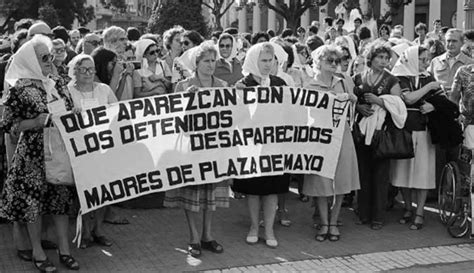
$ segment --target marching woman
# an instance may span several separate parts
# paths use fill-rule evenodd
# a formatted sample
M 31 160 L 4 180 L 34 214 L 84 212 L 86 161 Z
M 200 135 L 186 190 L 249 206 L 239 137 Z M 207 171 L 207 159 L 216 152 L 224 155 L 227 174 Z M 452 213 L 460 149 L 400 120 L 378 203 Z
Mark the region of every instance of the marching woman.
M 433 105 L 425 101 L 425 98 L 436 91 L 441 90 L 440 84 L 426 71 L 430 61 L 428 49 L 420 46 L 412 46 L 405 50 L 400 57 L 391 72 L 400 79 L 400 85 L 402 89 L 402 97 L 407 105 L 408 112 L 408 116 L 405 128 L 412 131 L 412 136 L 414 147 L 415 158 L 399 160 L 393 160 L 391 167 L 391 182 L 393 186 L 401 188 L 404 201 L 405 201 L 405 211 L 399 222 L 403 224 L 412 222 L 409 229 L 418 230 L 423 227 L 424 211 L 424 206 L 429 188 L 434 190 L 436 180 L 434 171 L 436 166 L 435 147 L 431 140 L 430 134 L 427 128 L 427 114 L 435 110 Z M 414 216 L 412 208 L 412 193 L 415 193 L 417 206 Z
M 41 245 L 41 224 L 43 215 L 52 215 L 55 225 L 59 243 L 58 247 L 59 261 L 72 270 L 79 270 L 79 265 L 70 253 L 68 234 L 68 213 L 72 204 L 74 190 L 66 186 L 49 184 L 46 179 L 44 156 L 43 128 L 49 125 L 49 113 L 69 110 L 73 107 L 70 98 L 62 87 L 61 78 L 49 76 L 54 73 L 53 56 L 50 52 L 52 45 L 51 41 L 48 37 L 41 35 L 36 35 L 33 39 L 24 44 L 13 57 L 11 64 L 5 76 L 5 81 L 12 87 L 5 102 L 6 107 L 3 116 L 3 123 L 6 130 L 11 134 L 19 137 L 18 143 L 11 164 L 0 200 L 0 216 L 16 222 L 26 223 L 32 248 L 32 258 L 34 266 L 41 272 L 55 272 L 56 268 L 48 259 Z
M 358 194 L 359 216 L 359 224 L 369 224 L 373 230 L 379 230 L 383 227 L 389 182 L 390 159 L 378 159 L 374 157 L 374 151 L 369 142 L 355 143 L 359 168 L 360 182 L 361 189 Z M 354 78 L 358 99 L 356 107 L 359 117 L 356 117 L 357 122 L 356 126 L 360 127 L 361 121 L 365 118 L 372 116 L 374 114 L 373 105 L 378 105 L 384 109 L 384 101 L 378 96 L 385 95 L 401 96 L 401 92 L 398 78 L 394 76 L 386 70 L 390 62 L 391 49 L 379 43 L 373 42 L 367 49 L 366 61 L 368 69 L 361 73 L 356 74 Z
M 221 253 L 225 250 L 214 238 L 212 234 L 212 216 L 217 207 L 229 207 L 229 190 L 227 180 L 223 182 L 189 186 L 167 191 L 164 205 L 167 207 L 178 207 L 184 209 L 190 233 L 190 242 L 188 246 L 188 254 L 194 257 L 200 257 L 202 249 L 208 250 L 215 253 Z M 188 54 L 194 65 L 190 68 L 195 72 L 192 76 L 178 83 L 174 92 L 197 92 L 199 88 L 218 87 L 225 87 L 227 84 L 213 75 L 215 70 L 216 62 L 218 55 L 214 45 L 210 43 L 206 42 L 190 50 Z M 198 227 L 198 217 L 201 210 L 203 213 L 202 234 L 199 234 Z
M 316 197 L 320 218 L 320 229 L 318 233 L 314 238 L 318 241 L 324 241 L 328 239 L 331 241 L 339 241 L 340 234 L 337 223 L 342 202 L 344 195 L 360 188 L 358 166 L 353 140 L 350 129 L 349 122 L 345 122 L 344 132 L 334 180 L 329 179 L 318 175 L 304 175 L 303 194 Z M 337 47 L 330 45 L 324 45 L 312 52 L 314 74 L 314 78 L 304 86 L 305 88 L 331 92 L 337 95 L 347 94 L 348 99 L 353 103 L 357 101 L 356 97 L 350 89 L 344 79 L 336 74 L 337 69 L 343 54 Z M 329 199 L 333 197 L 335 202 L 330 209 L 328 207 Z
M 171 82 L 167 79 L 171 77 L 171 72 L 168 68 L 165 61 L 163 61 L 158 58 L 159 52 L 158 46 L 151 39 L 141 39 L 135 43 L 136 50 L 135 55 L 137 61 L 141 63 L 141 68 L 134 71 L 133 75 L 134 85 L 134 98 L 139 98 L 169 93 L 171 86 Z
M 259 226 L 259 216 L 260 206 L 263 206 L 265 237 L 266 246 L 273 248 L 278 247 L 278 242 L 274 234 L 273 227 L 278 199 L 278 194 L 283 194 L 289 192 L 289 175 L 285 175 L 267 176 L 244 179 L 234 180 L 233 190 L 247 195 L 248 204 L 251 223 L 250 229 L 246 238 L 247 244 L 254 244 L 258 242 Z M 243 74 L 246 76 L 236 84 L 244 87 L 261 86 L 283 86 L 287 84 L 280 78 L 270 74 L 274 63 L 275 53 L 273 46 L 268 42 L 260 43 L 253 46 L 248 50 L 243 66 Z
M 94 80 L 96 73 L 96 68 L 93 57 L 85 54 L 79 54 L 70 61 L 69 66 L 69 77 L 72 79 L 68 86 L 74 105 L 75 111 L 81 110 L 112 103 L 117 101 L 115 94 L 107 84 L 96 82 Z M 80 248 L 86 248 L 91 246 L 93 242 L 103 246 L 110 246 L 113 244 L 111 240 L 105 236 L 103 229 L 103 223 L 105 216 L 106 208 L 101 208 L 93 212 L 86 214 L 84 218 L 84 229 Z

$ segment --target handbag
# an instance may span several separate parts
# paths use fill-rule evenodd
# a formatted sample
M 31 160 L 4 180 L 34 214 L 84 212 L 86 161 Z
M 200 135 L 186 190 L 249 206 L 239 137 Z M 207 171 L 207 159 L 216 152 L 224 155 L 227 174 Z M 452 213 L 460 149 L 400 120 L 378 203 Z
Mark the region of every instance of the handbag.
M 372 146 L 374 153 L 374 158 L 379 159 L 409 159 L 414 157 L 414 148 L 412 136 L 412 133 L 404 128 L 400 129 L 395 126 L 391 118 L 388 118 L 383 125 L 381 130 L 376 130 L 373 137 L 371 146 Z
M 75 184 L 71 165 L 69 156 L 62 138 L 61 137 L 58 127 L 47 127 L 43 129 L 44 155 L 44 159 L 46 179 L 47 182 L 56 185 L 64 185 L 71 186 Z

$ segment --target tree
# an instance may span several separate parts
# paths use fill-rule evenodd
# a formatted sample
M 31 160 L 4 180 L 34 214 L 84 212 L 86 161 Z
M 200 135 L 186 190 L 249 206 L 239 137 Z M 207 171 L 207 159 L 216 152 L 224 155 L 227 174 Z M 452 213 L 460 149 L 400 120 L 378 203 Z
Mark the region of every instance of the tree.
M 223 7 L 226 0 L 213 0 L 211 1 L 213 5 L 214 6 L 212 6 L 206 2 L 201 3 L 210 9 L 211 9 L 211 13 L 214 15 L 216 22 L 216 28 L 221 29 L 222 29 L 221 20 L 223 16 L 229 9 L 235 1 L 236 0 L 229 0 L 229 2 L 222 12 L 221 11 L 222 7 Z
M 38 19 L 42 20 L 43 21 L 50 26 L 55 26 L 59 24 L 59 20 L 58 15 L 55 8 L 51 5 L 49 4 L 47 4 L 43 6 L 38 10 Z
M 270 3 L 270 0 L 262 0 L 262 3 L 270 9 L 274 10 L 278 14 L 282 16 L 287 22 L 287 27 L 293 29 L 294 32 L 298 26 L 299 19 L 305 11 L 309 8 L 317 6 L 322 6 L 326 4 L 329 0 L 316 0 L 318 1 L 310 0 L 305 0 L 301 1 L 299 0 L 295 0 L 289 1 L 289 5 L 286 4 L 284 0 L 276 0 L 275 5 Z
M 62 0 L 10 0 L 5 2 L 6 19 L 4 25 L 0 27 L 0 31 L 3 32 L 7 31 L 8 22 L 12 19 L 17 20 L 24 18 L 40 19 L 40 10 L 42 10 L 42 18 L 50 23 L 52 28 L 60 24 L 66 28 L 70 28 L 76 17 L 78 19 L 80 24 L 83 25 L 94 19 L 94 7 L 90 6 L 86 6 L 86 0 L 70 0 L 66 1 Z M 54 19 L 48 18 L 48 14 L 54 14 L 51 9 L 56 10 L 57 23 Z
M 208 27 L 202 14 L 201 13 L 202 9 L 200 0 L 178 0 L 176 1 L 162 1 L 153 12 L 148 22 L 148 31 L 152 33 L 162 33 L 166 30 L 176 25 L 180 25 L 186 29 L 194 30 L 206 37 L 209 32 Z

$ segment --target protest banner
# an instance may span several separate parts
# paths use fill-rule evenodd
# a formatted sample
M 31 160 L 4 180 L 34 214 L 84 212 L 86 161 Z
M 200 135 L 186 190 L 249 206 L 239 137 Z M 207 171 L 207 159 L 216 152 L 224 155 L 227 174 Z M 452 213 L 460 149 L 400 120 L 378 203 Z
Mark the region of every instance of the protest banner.
M 218 182 L 230 178 L 245 178 L 286 173 L 297 173 L 316 174 L 330 178 L 334 178 L 346 119 L 348 101 L 327 92 L 287 87 L 254 87 L 245 89 L 225 88 L 204 89 L 195 93 L 184 92 L 120 102 L 110 105 L 88 109 L 78 114 L 70 113 L 52 118 L 59 129 L 70 157 L 82 213 L 86 213 L 101 207 L 151 193 L 168 190 L 184 186 Z

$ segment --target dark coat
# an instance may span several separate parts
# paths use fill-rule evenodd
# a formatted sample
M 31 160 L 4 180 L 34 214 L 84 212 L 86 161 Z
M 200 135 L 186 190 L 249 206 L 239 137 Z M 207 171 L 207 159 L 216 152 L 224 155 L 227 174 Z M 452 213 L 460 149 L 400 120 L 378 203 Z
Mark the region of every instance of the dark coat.
M 461 126 L 456 119 L 460 114 L 458 106 L 443 95 L 435 95 L 426 99 L 426 102 L 430 103 L 434 106 L 436 110 L 428 114 L 428 129 L 430 133 L 433 144 L 439 144 L 442 148 L 447 148 L 456 146 L 463 142 L 463 132 Z

